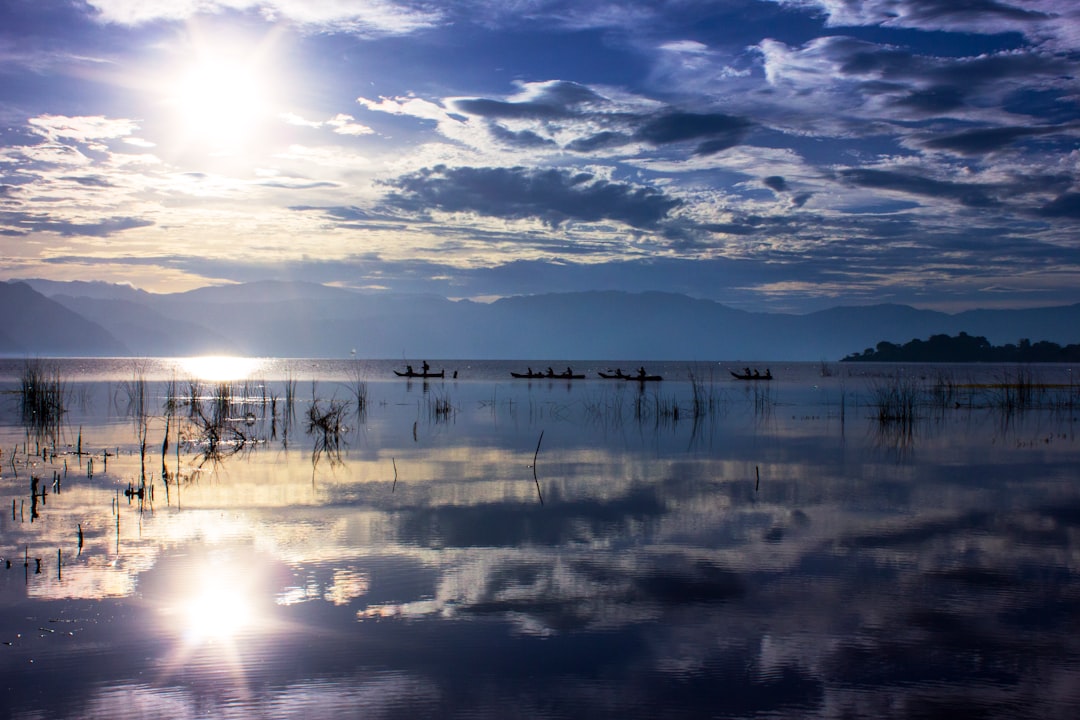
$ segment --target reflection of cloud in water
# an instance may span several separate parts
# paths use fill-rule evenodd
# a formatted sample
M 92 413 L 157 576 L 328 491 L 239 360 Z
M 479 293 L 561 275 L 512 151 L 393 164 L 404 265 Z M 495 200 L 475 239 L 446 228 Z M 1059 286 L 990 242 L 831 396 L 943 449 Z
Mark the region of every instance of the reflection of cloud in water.
M 0 640 L 31 631 L 0 655 L 0 669 L 23 689 L 12 707 L 32 707 L 45 684 L 20 663 L 32 656 L 87 668 L 73 683 L 73 697 L 92 698 L 66 715 L 112 717 L 107 708 L 185 715 L 230 709 L 236 700 L 205 654 L 150 686 L 140 680 L 148 657 L 163 663 L 160 643 L 171 635 L 146 608 L 179 592 L 162 580 L 200 553 L 233 550 L 237 568 L 250 557 L 270 571 L 254 593 L 267 620 L 234 657 L 243 666 L 244 713 L 273 715 L 279 705 L 313 717 L 330 716 L 350 703 L 375 715 L 462 714 L 571 716 L 585 707 L 598 716 L 911 716 L 978 711 L 985 715 L 1062 716 L 1080 700 L 1069 658 L 1080 655 L 1080 645 L 1067 630 L 1080 614 L 1080 587 L 1075 574 L 1080 505 L 1074 485 L 1077 450 L 1074 438 L 1028 443 L 1046 428 L 1018 422 L 1006 443 L 998 426 L 946 421 L 918 434 L 903 459 L 882 450 L 853 418 L 844 437 L 836 425 L 791 419 L 776 411 L 766 432 L 735 423 L 695 446 L 622 436 L 600 439 L 575 427 L 546 433 L 537 468 L 546 503 L 537 502 L 530 466 L 538 435 L 531 426 L 508 441 L 468 435 L 456 443 L 461 424 L 413 441 L 410 421 L 399 429 L 378 426 L 378 406 L 373 405 L 368 450 L 344 452 L 345 463 L 312 479 L 308 447 L 256 452 L 181 490 L 182 509 L 162 504 L 141 515 L 122 505 L 120 555 L 115 554 L 110 500 L 136 462 L 130 455 L 109 461 L 116 478 L 69 481 L 70 492 L 49 497 L 41 523 L 4 525 L 5 554 L 25 541 L 44 558 L 65 547 L 64 577 L 31 575 L 24 599 L 22 567 L 1 579 L 17 610 L 0 619 Z M 77 620 L 70 641 L 31 633 L 59 611 Z M 78 522 L 88 531 L 84 554 L 68 553 Z M 82 621 L 99 616 L 113 619 L 110 626 Z

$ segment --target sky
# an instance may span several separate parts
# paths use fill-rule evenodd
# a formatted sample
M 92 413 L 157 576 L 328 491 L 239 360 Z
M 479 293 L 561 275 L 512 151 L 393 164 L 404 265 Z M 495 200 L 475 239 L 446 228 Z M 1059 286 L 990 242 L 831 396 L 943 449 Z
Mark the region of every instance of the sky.
M 6 0 L 0 4 L 0 279 L 102 280 L 160 292 L 267 279 L 308 281 L 377 293 L 421 293 L 488 301 L 504 296 L 581 290 L 669 291 L 752 311 L 806 312 L 839 305 L 900 303 L 952 312 L 975 308 L 1035 307 L 1080 302 L 1080 4 L 1074 0 L 475 0 Z

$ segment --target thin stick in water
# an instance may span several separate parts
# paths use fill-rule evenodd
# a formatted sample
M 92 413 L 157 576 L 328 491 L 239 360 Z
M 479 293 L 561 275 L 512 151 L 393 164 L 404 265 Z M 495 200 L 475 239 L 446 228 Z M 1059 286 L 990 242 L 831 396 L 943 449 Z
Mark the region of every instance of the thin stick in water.
M 544 432 L 542 430 L 541 432 L 536 449 L 534 453 L 534 460 L 532 465 L 534 480 L 537 489 L 538 495 L 541 505 L 543 505 L 543 499 L 540 486 L 538 480 L 536 468 L 537 459 Z

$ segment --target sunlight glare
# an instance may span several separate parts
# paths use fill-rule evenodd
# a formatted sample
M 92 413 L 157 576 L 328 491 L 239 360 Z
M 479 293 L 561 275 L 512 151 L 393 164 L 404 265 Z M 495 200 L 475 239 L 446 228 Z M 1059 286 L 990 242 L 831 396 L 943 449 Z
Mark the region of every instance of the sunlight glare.
M 210 382 L 215 382 L 246 379 L 265 365 L 265 360 L 258 358 L 231 356 L 200 356 L 180 359 L 178 363 L 181 371 L 197 379 Z

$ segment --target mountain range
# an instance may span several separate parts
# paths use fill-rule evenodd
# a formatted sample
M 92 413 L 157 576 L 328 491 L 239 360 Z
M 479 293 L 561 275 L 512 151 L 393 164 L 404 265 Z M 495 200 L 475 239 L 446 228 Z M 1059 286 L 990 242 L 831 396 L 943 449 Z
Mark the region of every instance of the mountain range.
M 516 296 L 485 303 L 423 295 L 366 294 L 312 283 L 271 281 L 209 287 L 173 294 L 155 294 L 121 284 L 31 280 L 0 282 L 0 306 L 9 310 L 0 328 L 0 356 L 118 356 L 155 357 L 224 354 L 281 357 L 348 357 L 379 358 L 579 360 L 620 359 L 687 360 L 732 359 L 832 361 L 885 341 L 900 343 L 937 334 L 977 334 L 998 345 L 1026 338 L 1068 344 L 1080 341 L 1080 304 L 1021 310 L 976 310 L 952 314 L 888 304 L 838 307 L 808 314 L 754 313 L 674 293 L 602 291 Z

